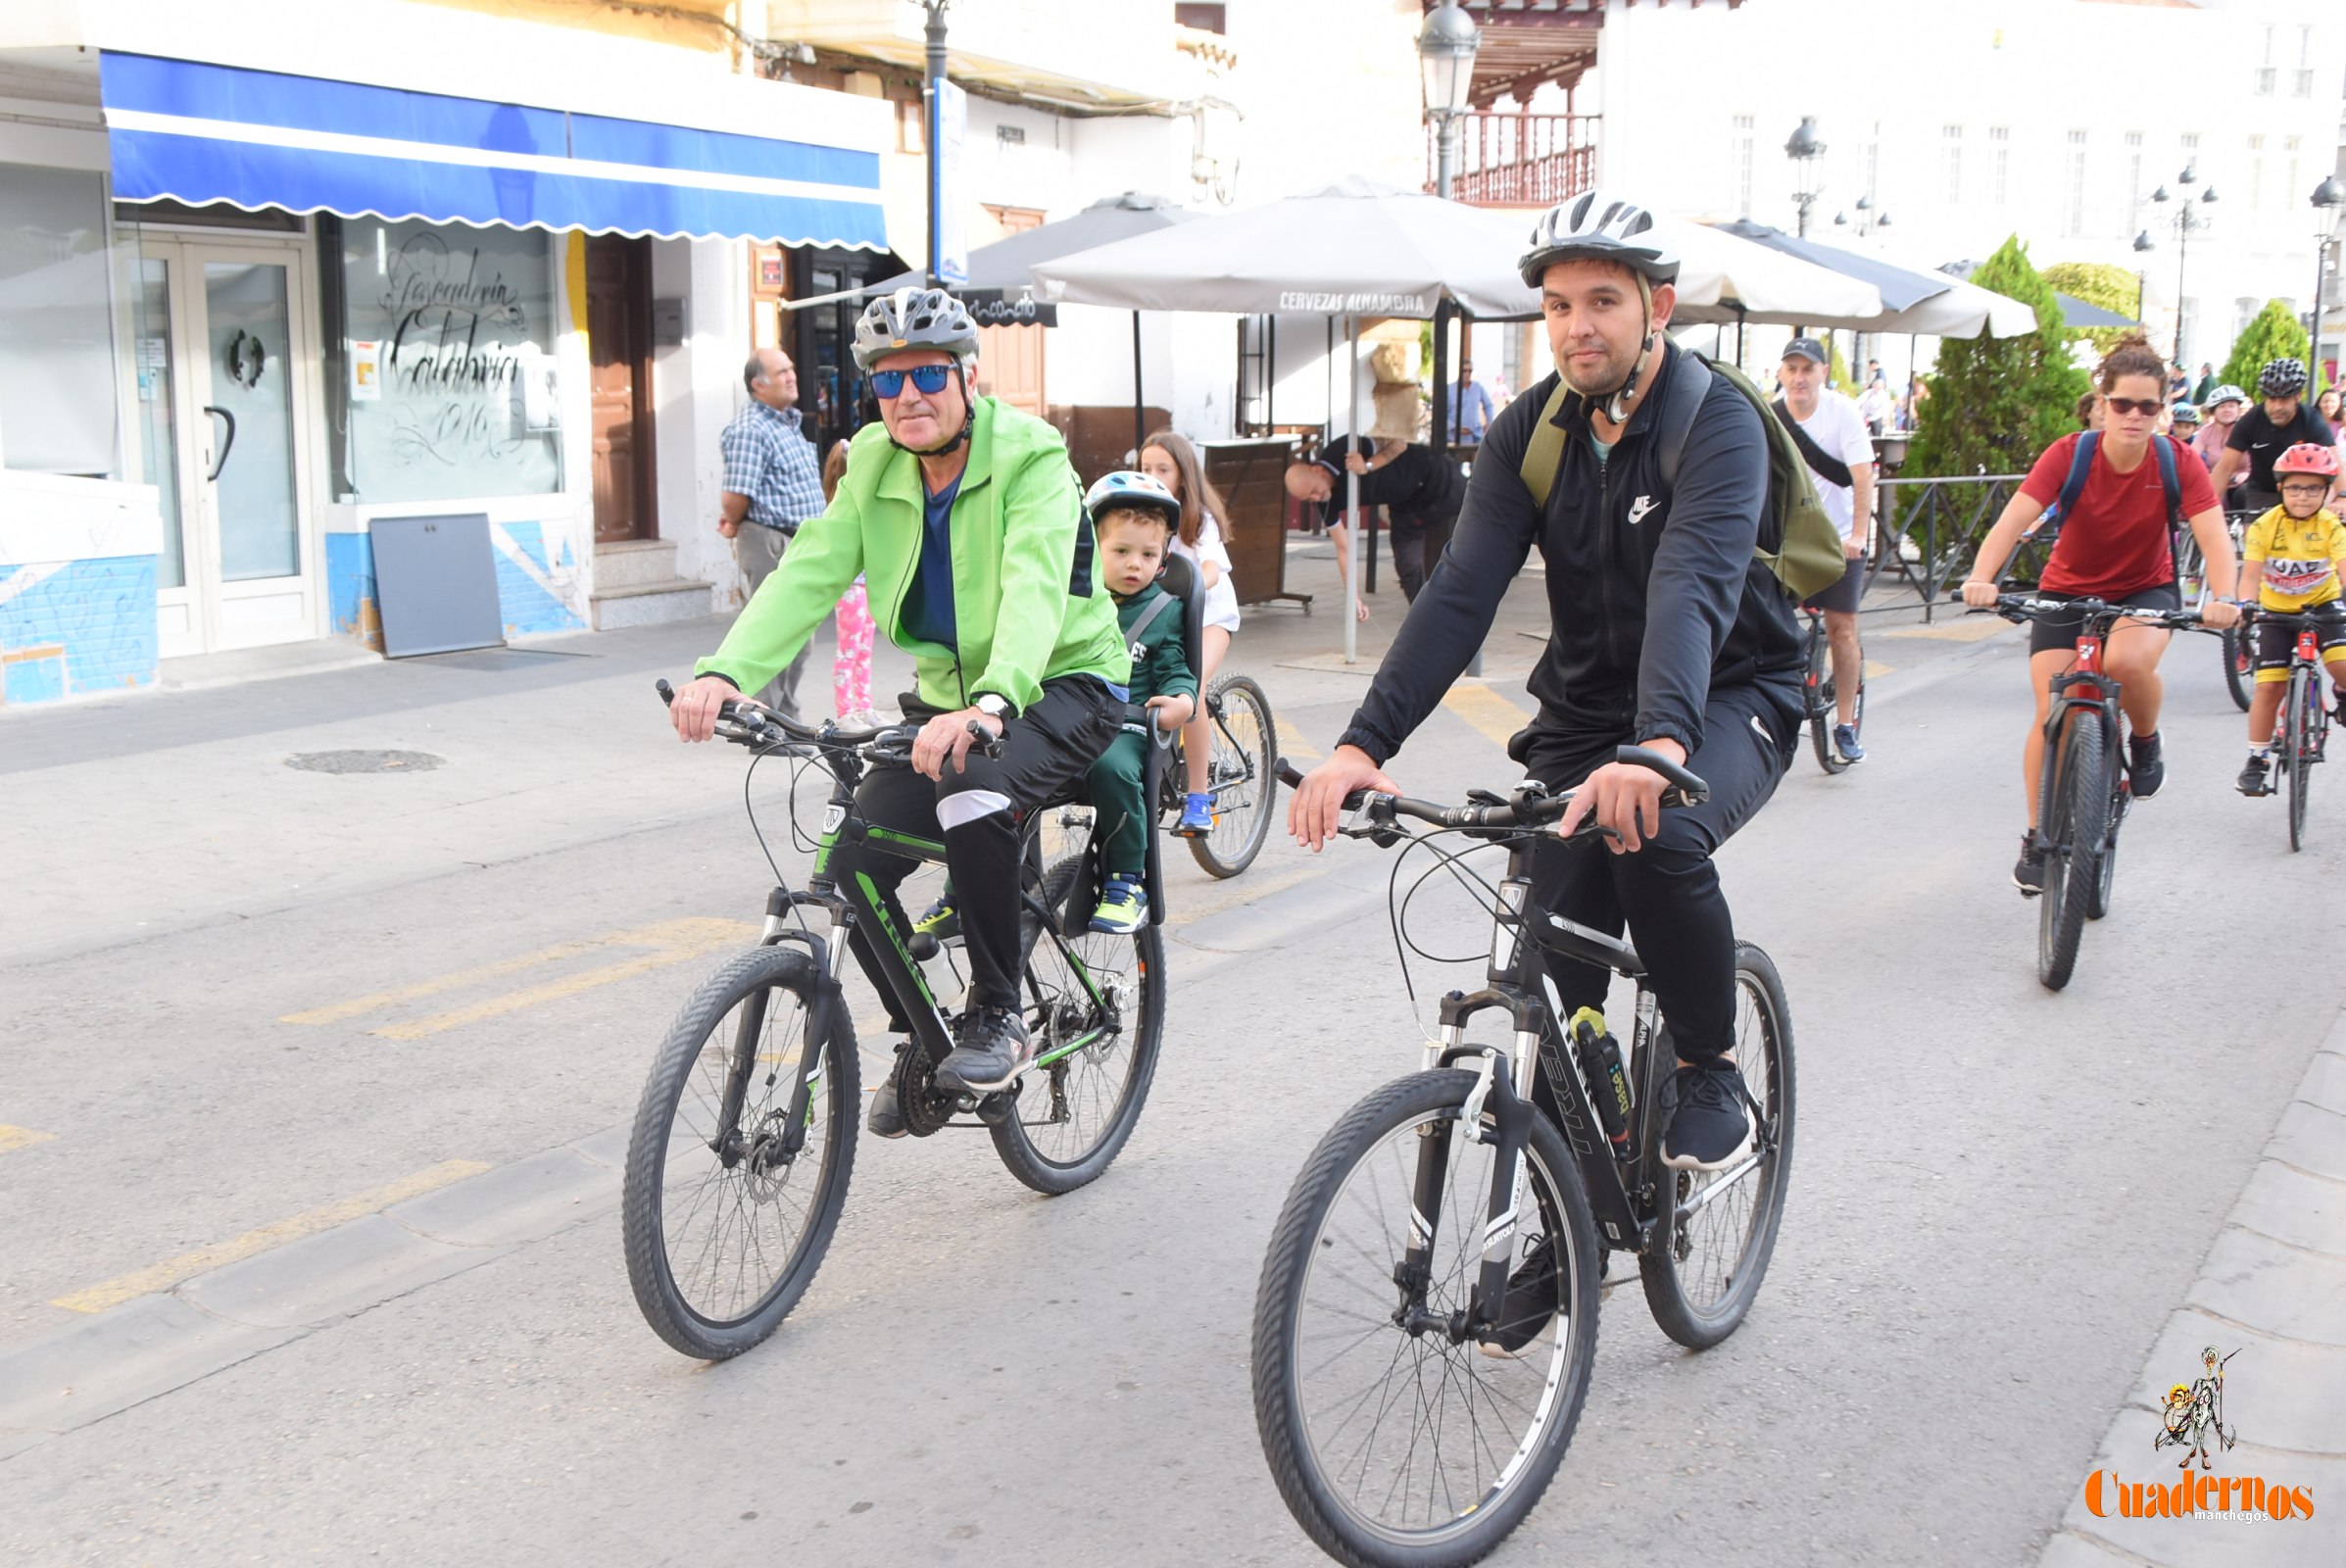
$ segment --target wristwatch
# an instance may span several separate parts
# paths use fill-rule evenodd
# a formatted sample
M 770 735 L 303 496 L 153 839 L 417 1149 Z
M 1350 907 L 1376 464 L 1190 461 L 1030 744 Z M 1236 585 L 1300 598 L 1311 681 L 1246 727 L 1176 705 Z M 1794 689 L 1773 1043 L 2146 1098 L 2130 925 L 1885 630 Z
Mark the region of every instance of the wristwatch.
M 1005 699 L 996 694 L 989 693 L 980 695 L 974 699 L 972 706 L 987 716 L 1004 722 L 1011 712 L 1011 707 Z

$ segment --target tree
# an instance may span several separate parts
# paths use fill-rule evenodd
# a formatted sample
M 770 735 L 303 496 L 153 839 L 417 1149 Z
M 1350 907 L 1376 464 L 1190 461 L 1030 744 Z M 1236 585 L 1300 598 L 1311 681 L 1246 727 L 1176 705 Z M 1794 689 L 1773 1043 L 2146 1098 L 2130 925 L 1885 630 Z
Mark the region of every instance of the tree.
M 2063 294 L 2132 319 L 2139 315 L 2141 303 L 2140 283 L 2137 274 L 2115 265 L 2088 263 L 2056 263 L 2042 270 L 2045 283 Z M 2103 327 L 2075 329 L 2072 335 L 2091 342 L 2097 350 L 2105 354 L 2122 335 L 2141 328 Z
M 2310 345 L 2308 331 L 2279 299 L 2270 300 L 2237 340 L 2218 379 L 2243 388 L 2253 400 L 2260 395 L 2257 378 L 2265 366 L 2274 359 L 2295 359 L 2302 364 L 2309 359 Z
M 2075 427 L 2076 401 L 2089 389 L 2088 377 L 2072 363 L 2069 338 L 2055 293 L 2029 262 L 2026 247 L 2014 234 L 1968 281 L 2030 305 L 2037 318 L 2038 330 L 2011 338 L 1942 339 L 1904 473 L 1919 476 L 2024 473 L 2046 447 Z

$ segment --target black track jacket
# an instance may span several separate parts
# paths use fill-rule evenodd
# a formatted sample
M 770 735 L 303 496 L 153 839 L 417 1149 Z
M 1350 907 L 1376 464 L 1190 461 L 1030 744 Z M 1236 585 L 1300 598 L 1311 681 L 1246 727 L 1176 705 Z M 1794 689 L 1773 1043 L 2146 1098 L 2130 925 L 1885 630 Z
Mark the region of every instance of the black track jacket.
M 1504 593 L 1537 544 L 1542 556 L 1553 629 L 1528 686 L 1541 706 L 1535 729 L 1620 735 L 1625 742 L 1671 737 L 1692 754 L 1701 745 L 1704 709 L 1712 688 L 1756 683 L 1774 697 L 1788 728 L 1799 720 L 1801 654 L 1792 602 L 1753 553 L 1768 487 L 1767 447 L 1756 410 L 1722 378 L 1714 378 L 1687 436 L 1674 496 L 1662 495 L 1656 430 L 1666 386 L 1687 362 L 1669 344 L 1662 371 L 1602 466 L 1591 443 L 1586 400 L 1569 397 L 1556 421 L 1568 438 L 1544 513 L 1537 512 L 1519 471 L 1531 431 L 1558 378 L 1552 373 L 1515 398 L 1486 433 L 1448 549 L 1416 601 L 1340 744 L 1356 745 L 1382 765 L 1434 709 L 1483 642 Z

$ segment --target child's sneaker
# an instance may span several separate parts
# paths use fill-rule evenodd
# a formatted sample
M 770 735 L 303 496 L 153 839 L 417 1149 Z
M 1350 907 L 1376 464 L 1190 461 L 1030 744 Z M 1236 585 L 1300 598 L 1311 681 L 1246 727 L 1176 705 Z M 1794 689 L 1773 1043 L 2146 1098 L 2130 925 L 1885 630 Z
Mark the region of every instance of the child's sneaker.
M 2236 781 L 2239 792 L 2246 796 L 2260 797 L 2273 792 L 2268 778 L 2269 760 L 2265 753 L 2251 753 Z
M 1179 836 L 1194 837 L 1208 835 L 1213 828 L 1212 796 L 1207 793 L 1190 793 L 1185 796 L 1184 808 L 1180 819 L 1173 831 Z
M 1120 935 L 1131 934 L 1139 930 L 1148 916 L 1148 904 L 1139 879 L 1111 876 L 1105 879 L 1102 900 L 1089 926 L 1092 931 Z
M 938 899 L 913 924 L 914 935 L 927 936 L 941 942 L 959 935 L 960 929 L 957 909 L 948 895 Z

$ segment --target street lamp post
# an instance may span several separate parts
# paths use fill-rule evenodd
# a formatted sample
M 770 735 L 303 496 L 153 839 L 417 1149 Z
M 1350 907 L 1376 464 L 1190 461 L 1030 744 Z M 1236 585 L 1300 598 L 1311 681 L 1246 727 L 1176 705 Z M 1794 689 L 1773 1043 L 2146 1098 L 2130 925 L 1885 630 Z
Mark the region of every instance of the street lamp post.
M 947 77 L 948 62 L 946 11 L 952 0 L 923 0 L 926 13 L 924 92 L 926 116 L 925 135 L 927 210 L 926 240 L 926 270 L 928 286 L 937 287 L 941 280 L 942 214 L 942 168 L 940 146 L 943 111 L 942 87 Z
M 2335 233 L 2339 209 L 2346 206 L 2346 183 L 2333 173 L 2323 179 L 2312 195 L 2311 203 L 2321 215 L 2317 243 L 2317 284 L 2313 299 L 2310 322 L 2308 361 L 2308 387 L 2319 387 L 2321 383 L 2321 343 L 2324 311 L 2328 254 Z
M 1481 41 L 1479 30 L 1462 6 L 1447 2 L 1427 15 L 1418 40 L 1427 114 L 1438 127 L 1437 195 L 1449 199 L 1459 147 L 1458 120 L 1470 106 L 1473 66 Z
M 2176 307 L 2177 313 L 2174 353 L 2175 364 L 2180 366 L 2185 358 L 2183 335 L 2185 278 L 2189 236 L 2196 230 L 2210 226 L 2213 218 L 2196 213 L 2196 208 L 2214 204 L 2219 199 L 2213 186 L 2202 192 L 2196 204 L 2188 199 L 2187 188 L 2197 182 L 2196 165 L 2188 165 L 2177 177 L 2177 184 L 2186 189 L 2182 197 L 2171 196 L 2164 184 L 2154 190 L 2151 199 L 2156 204 L 2177 203 L 2177 209 L 2171 220 L 2177 234 L 2178 252 Z
M 2147 286 L 2147 267 L 2137 269 L 2137 299 L 2136 321 L 2141 322 L 2145 315 Z M 2132 249 L 2138 254 L 2148 253 L 2156 249 L 2146 230 L 2139 231 L 2132 244 Z
M 1811 211 L 1820 192 L 1815 180 L 1815 165 L 1827 149 L 1817 134 L 1815 116 L 1805 116 L 1784 145 L 1784 152 L 1796 165 L 1797 234 L 1805 239 L 1809 224 Z

